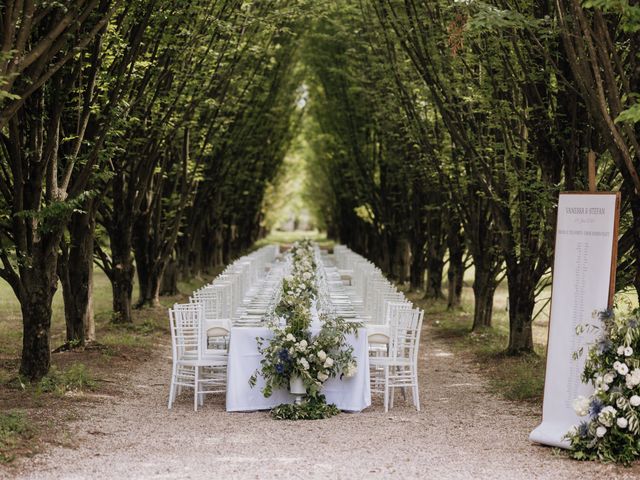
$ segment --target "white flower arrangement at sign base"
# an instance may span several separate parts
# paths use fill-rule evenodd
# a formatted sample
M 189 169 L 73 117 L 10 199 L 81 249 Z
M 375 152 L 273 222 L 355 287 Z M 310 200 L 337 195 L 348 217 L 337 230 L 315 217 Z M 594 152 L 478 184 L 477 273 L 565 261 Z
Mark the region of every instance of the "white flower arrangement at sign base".
M 590 347 L 583 374 L 583 381 L 592 383 L 596 389 L 590 397 L 580 396 L 573 401 L 573 408 L 578 416 L 585 417 L 584 421 L 570 430 L 566 436 L 571 443 L 572 449 L 569 454 L 574 458 L 582 460 L 597 460 L 621 463 L 627 465 L 640 457 L 640 320 L 636 311 L 633 318 L 617 319 L 611 310 L 597 313 L 601 318 L 603 326 L 602 336 L 596 344 Z

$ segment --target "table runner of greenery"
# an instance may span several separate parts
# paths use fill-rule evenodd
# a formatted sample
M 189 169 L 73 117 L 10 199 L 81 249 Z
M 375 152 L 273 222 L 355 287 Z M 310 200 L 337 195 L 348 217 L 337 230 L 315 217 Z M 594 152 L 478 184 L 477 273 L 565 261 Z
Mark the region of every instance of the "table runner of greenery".
M 273 417 L 280 419 L 311 419 L 326 418 L 340 412 L 334 405 L 328 405 L 320 389 L 326 380 L 339 375 L 349 377 L 356 373 L 357 364 L 353 354 L 353 347 L 348 344 L 346 334 L 357 333 L 359 323 L 347 322 L 342 318 L 319 312 L 322 327 L 317 335 L 311 334 L 312 309 L 317 299 L 317 265 L 313 245 L 308 239 L 295 243 L 291 250 L 292 269 L 291 274 L 283 279 L 281 299 L 275 310 L 276 319 L 268 324 L 274 336 L 269 339 L 257 338 L 260 352 L 263 356 L 260 367 L 249 380 L 252 386 L 256 385 L 258 374 L 266 380 L 262 392 L 268 398 L 275 388 L 288 388 L 291 377 L 300 377 L 308 395 L 301 405 L 282 404 L 272 410 Z

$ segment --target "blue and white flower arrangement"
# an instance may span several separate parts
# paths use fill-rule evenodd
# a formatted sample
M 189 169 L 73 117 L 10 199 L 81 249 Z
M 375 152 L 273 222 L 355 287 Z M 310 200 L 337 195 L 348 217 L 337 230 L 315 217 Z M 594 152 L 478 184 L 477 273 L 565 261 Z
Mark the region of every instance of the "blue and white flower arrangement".
M 574 400 L 573 407 L 578 416 L 585 417 L 584 421 L 572 429 L 567 435 L 572 447 L 570 454 L 573 458 L 584 460 L 595 460 L 620 463 L 627 465 L 640 457 L 640 323 L 637 310 L 632 318 L 616 318 L 612 311 L 600 312 L 603 327 L 601 339 L 589 349 L 582 377 L 583 381 L 592 383 L 595 389 L 589 398 L 581 396 Z

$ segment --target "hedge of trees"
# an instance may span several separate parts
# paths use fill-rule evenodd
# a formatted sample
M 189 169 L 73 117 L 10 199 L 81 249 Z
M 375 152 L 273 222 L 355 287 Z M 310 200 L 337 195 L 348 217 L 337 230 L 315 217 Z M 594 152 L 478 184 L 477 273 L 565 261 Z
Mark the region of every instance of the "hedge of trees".
M 597 153 L 599 188 L 622 190 L 623 198 L 617 287 L 640 289 L 640 180 L 636 171 L 640 160 L 640 4 L 626 0 L 194 0 L 87 0 L 65 1 L 6 0 L 0 8 L 0 276 L 10 284 L 22 307 L 24 335 L 20 373 L 35 380 L 49 371 L 51 304 L 60 279 L 64 298 L 68 345 L 82 345 L 95 339 L 91 298 L 93 263 L 103 269 L 112 284 L 114 321 L 130 323 L 134 280 L 137 275 L 140 306 L 157 304 L 160 294 L 174 292 L 178 276 L 189 278 L 226 262 L 261 236 L 262 203 L 294 136 L 301 132 L 312 149 L 308 190 L 328 234 L 371 258 L 392 276 L 433 298 L 443 298 L 444 271 L 448 276 L 446 300 L 451 308 L 459 306 L 464 271 L 474 265 L 474 329 L 490 326 L 495 288 L 505 276 L 509 287 L 510 354 L 532 352 L 532 324 L 537 292 L 547 284 L 553 253 L 555 204 L 559 190 L 585 190 L 587 152 Z M 310 98 L 302 108 L 301 91 Z
M 52 299 L 61 279 L 69 346 L 93 341 L 95 333 L 91 303 L 93 262 L 102 267 L 112 284 L 114 321 L 131 323 L 132 291 L 137 272 L 141 305 L 156 303 L 161 292 L 175 290 L 178 272 L 190 277 L 221 264 L 252 244 L 260 234 L 261 206 L 265 186 L 274 176 L 290 142 L 299 113 L 295 103 L 300 75 L 295 71 L 299 36 L 307 19 L 296 1 L 197 0 L 189 3 L 170 0 L 83 0 L 63 2 L 8 0 L 0 8 L 0 241 L 1 277 L 10 284 L 21 305 L 24 329 L 20 374 L 34 380 L 49 371 Z
M 448 304 L 454 308 L 460 301 L 462 273 L 472 263 L 474 267 L 474 329 L 490 326 L 494 292 L 503 275 L 507 277 L 510 334 L 508 352 L 514 354 L 533 352 L 532 326 L 537 294 L 547 283 L 552 259 L 557 192 L 587 189 L 587 155 L 592 151 L 598 155 L 599 188 L 621 190 L 623 198 L 617 289 L 633 286 L 640 294 L 640 223 L 638 169 L 640 162 L 640 4 L 614 0 L 458 0 L 364 0 L 334 3 L 312 33 L 305 58 L 312 71 L 312 99 L 317 132 L 325 136 L 318 146 L 327 162 L 317 172 L 330 186 L 322 210 L 329 212 L 329 228 L 338 238 L 376 261 L 388 273 L 435 298 L 442 297 L 443 269 L 448 262 Z

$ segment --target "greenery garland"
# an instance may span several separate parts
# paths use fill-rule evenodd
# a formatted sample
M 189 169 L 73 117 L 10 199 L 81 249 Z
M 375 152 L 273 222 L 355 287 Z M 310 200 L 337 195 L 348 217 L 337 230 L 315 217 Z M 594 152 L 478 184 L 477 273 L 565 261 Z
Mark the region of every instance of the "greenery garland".
M 283 420 L 315 420 L 328 418 L 339 414 L 340 410 L 333 404 L 327 404 L 324 395 L 318 394 L 319 395 L 309 397 L 306 401 L 299 405 L 295 404 L 281 404 L 271 410 L 271 415 L 274 419 Z
M 306 389 L 307 397 L 301 405 L 282 404 L 272 410 L 272 416 L 277 419 L 310 419 L 327 418 L 340 412 L 335 405 L 327 405 L 325 398 L 320 392 L 322 386 L 327 379 L 338 376 L 343 377 L 353 376 L 357 370 L 357 364 L 353 354 L 353 347 L 347 343 L 347 334 L 356 334 L 360 324 L 346 321 L 342 318 L 319 314 L 323 325 L 317 335 L 311 335 L 311 309 L 317 297 L 316 272 L 317 267 L 312 243 L 307 240 L 295 243 L 291 251 L 293 263 L 291 275 L 283 279 L 281 299 L 275 310 L 278 321 L 270 322 L 270 328 L 274 335 L 271 339 L 257 338 L 259 352 L 262 354 L 261 366 L 251 377 L 249 381 L 252 387 L 256 385 L 258 374 L 266 380 L 262 392 L 265 397 L 270 397 L 274 389 L 289 388 L 289 380 L 295 376 L 300 377 Z M 284 327 L 280 327 L 280 318 L 285 321 Z

